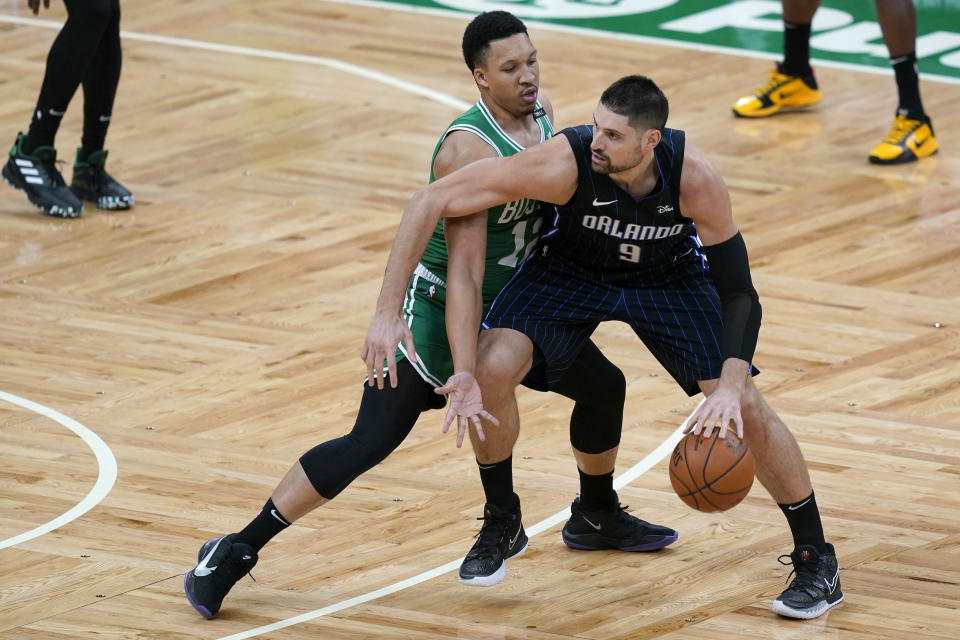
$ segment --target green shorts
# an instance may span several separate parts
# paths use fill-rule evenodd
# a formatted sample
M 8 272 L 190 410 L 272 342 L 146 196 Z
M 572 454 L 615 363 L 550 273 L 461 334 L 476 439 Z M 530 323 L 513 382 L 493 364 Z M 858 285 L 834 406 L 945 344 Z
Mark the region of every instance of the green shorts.
M 445 305 L 446 287 L 444 281 L 419 265 L 411 279 L 403 303 L 403 317 L 412 331 L 417 358 L 417 362 L 411 364 L 425 381 L 433 387 L 442 386 L 453 373 L 453 363 L 445 326 Z M 397 354 L 397 361 L 407 357 L 405 346 L 401 342 Z

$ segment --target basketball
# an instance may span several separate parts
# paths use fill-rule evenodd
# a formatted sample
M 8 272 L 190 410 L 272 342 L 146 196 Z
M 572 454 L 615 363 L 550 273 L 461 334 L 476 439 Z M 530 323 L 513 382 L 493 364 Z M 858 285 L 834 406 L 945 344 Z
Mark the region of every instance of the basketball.
M 726 511 L 745 499 L 753 483 L 755 468 L 753 457 L 747 445 L 737 438 L 734 433 L 728 432 L 725 439 L 718 438 L 716 430 L 711 438 L 706 438 L 689 433 L 677 445 L 672 454 L 669 468 L 671 485 L 679 497 L 689 506 L 702 512 Z

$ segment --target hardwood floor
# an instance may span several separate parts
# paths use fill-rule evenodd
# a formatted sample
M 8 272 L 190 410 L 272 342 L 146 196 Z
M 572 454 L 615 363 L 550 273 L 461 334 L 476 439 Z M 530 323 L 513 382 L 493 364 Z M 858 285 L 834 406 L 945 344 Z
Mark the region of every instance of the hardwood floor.
M 824 618 L 807 622 L 779 619 L 768 609 L 790 572 L 775 561 L 792 547 L 785 520 L 759 483 L 741 505 L 725 514 L 702 514 L 686 508 L 671 491 L 664 459 L 619 491 L 633 514 L 680 530 L 679 542 L 660 553 L 574 552 L 561 544 L 559 522 L 536 534 L 496 589 L 462 588 L 450 569 L 378 598 L 367 595 L 460 560 L 478 529 L 482 495 L 472 454 L 440 434 L 441 412 L 427 413 L 401 448 L 330 504 L 302 519 L 264 549 L 254 576 L 237 584 L 216 621 L 201 620 L 183 597 L 182 580 L 203 540 L 246 525 L 292 462 L 314 445 L 351 429 L 365 371 L 358 356 L 400 212 L 413 191 L 426 182 L 435 138 L 477 93 L 459 55 L 465 17 L 445 17 L 323 2 L 175 0 L 161 3 L 124 2 L 124 68 L 108 141 L 110 172 L 135 192 L 138 205 L 127 213 L 88 208 L 77 221 L 46 218 L 6 185 L 0 193 L 0 390 L 64 413 L 100 436 L 117 461 L 117 481 L 103 500 L 70 524 L 12 546 L 2 544 L 70 510 L 98 479 L 98 459 L 82 439 L 48 415 L 0 400 L 0 635 L 4 640 L 100 638 L 440 639 L 745 639 L 928 640 L 960 637 L 960 159 L 960 85 L 922 83 L 924 103 L 934 118 L 941 152 L 912 166 L 878 167 L 866 163 L 867 152 L 886 133 L 896 98 L 892 78 L 829 68 L 817 70 L 826 99 L 815 110 L 758 121 L 734 120 L 728 107 L 739 95 L 763 84 L 770 62 L 531 28 L 559 127 L 588 121 L 600 91 L 619 75 L 643 71 L 658 81 L 671 101 L 671 121 L 714 161 L 729 185 L 763 305 L 757 383 L 796 435 L 809 464 L 828 537 L 838 548 L 846 603 Z M 567 437 L 568 400 L 524 390 L 520 395 L 522 430 L 513 465 L 528 531 L 568 506 L 579 485 Z M 686 398 L 625 326 L 603 325 L 596 340 L 627 375 L 628 395 L 618 475 L 669 439 L 699 400 Z M 27 126 L 56 27 L 0 21 L 0 84 L 0 129 L 11 137 Z M 67 178 L 83 120 L 80 95 L 74 99 L 57 139 Z M 385 84 L 338 61 L 417 86 Z M 38 18 L 62 23 L 64 8 L 56 2 Z M 7 3 L 2 16 L 28 16 L 24 3 Z M 277 623 L 321 609 L 330 612 L 280 628 Z M 251 48 L 255 51 L 200 49 L 198 42 Z

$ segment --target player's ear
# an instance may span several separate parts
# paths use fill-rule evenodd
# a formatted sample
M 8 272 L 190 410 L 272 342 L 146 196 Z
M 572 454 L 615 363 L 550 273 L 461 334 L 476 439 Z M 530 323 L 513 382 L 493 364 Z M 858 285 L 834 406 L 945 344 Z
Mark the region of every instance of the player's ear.
M 484 70 L 480 67 L 476 67 L 473 71 L 474 76 L 476 83 L 480 86 L 485 88 L 489 88 L 489 84 L 486 79 Z
M 656 147 L 659 143 L 662 137 L 661 131 L 658 129 L 649 129 L 644 132 L 643 136 L 644 144 L 651 149 Z

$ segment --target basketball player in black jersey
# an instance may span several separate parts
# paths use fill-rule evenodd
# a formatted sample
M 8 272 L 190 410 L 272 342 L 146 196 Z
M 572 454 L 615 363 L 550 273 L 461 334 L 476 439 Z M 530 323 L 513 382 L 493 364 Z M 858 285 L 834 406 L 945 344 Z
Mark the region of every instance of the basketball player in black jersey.
M 700 151 L 685 140 L 684 132 L 667 128 L 668 102 L 658 87 L 645 76 L 626 76 L 603 92 L 591 126 L 569 128 L 546 142 L 508 158 L 483 160 L 453 173 L 417 193 L 407 207 L 391 251 L 383 287 L 407 280 L 438 219 L 460 216 L 524 196 L 557 205 L 551 227 L 542 234 L 541 244 L 497 297 L 484 321 L 475 370 L 454 360 L 454 374 L 440 390 L 452 396 L 444 430 L 457 418 L 459 431 L 478 425 L 488 412 L 500 420 L 500 428 L 487 428 L 484 442 L 470 432 L 480 463 L 510 456 L 519 428 L 514 389 L 519 382 L 540 390 L 553 386 L 601 320 L 626 321 L 689 396 L 701 391 L 708 397 L 691 417 L 685 431 L 709 435 L 718 427 L 721 438 L 732 425 L 754 452 L 757 476 L 785 513 L 796 544 L 790 557 L 796 573 L 791 585 L 772 603 L 775 613 L 794 618 L 815 618 L 842 601 L 835 548 L 826 543 L 806 464 L 794 437 L 754 386 L 752 360 L 761 318 L 758 296 L 752 284 L 745 245 L 732 216 L 730 198 L 722 178 Z M 563 535 L 569 546 L 593 548 L 598 522 L 575 501 Z

